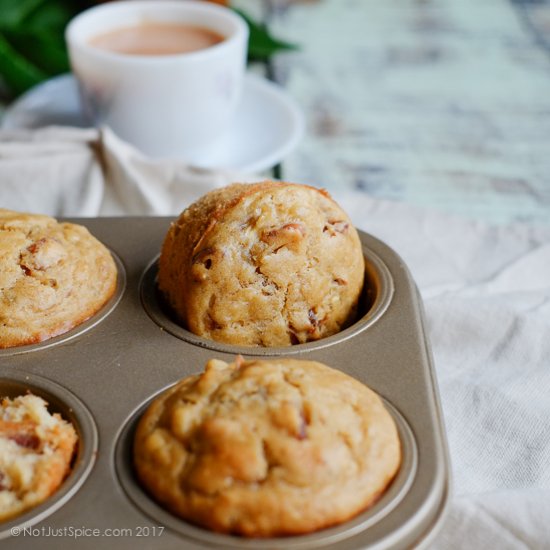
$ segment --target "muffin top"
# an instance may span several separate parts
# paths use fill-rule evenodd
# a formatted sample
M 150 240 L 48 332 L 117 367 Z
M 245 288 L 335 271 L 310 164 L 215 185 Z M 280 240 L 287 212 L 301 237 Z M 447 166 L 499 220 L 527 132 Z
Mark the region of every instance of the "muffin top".
M 90 317 L 104 305 L 115 291 L 117 274 L 116 266 L 110 252 L 82 226 L 70 223 L 59 223 L 49 216 L 20 213 L 0 208 L 0 349 L 38 342 L 66 332 Z
M 216 531 L 255 537 L 264 537 L 305 533 L 345 521 L 368 507 L 379 497 L 393 478 L 400 464 L 400 444 L 395 424 L 379 397 L 365 385 L 343 373 L 316 362 L 291 359 L 252 360 L 246 361 L 239 357 L 233 364 L 211 359 L 202 374 L 184 379 L 154 400 L 140 421 L 134 443 L 134 456 L 137 475 L 144 487 L 167 509 L 186 520 Z
M 184 211 L 170 227 L 162 248 L 159 264 L 158 285 L 167 302 L 184 327 L 197 335 L 226 343 L 256 346 L 283 346 L 315 340 L 334 334 L 355 320 L 364 277 L 364 259 L 358 234 L 348 217 L 325 191 L 303 185 L 269 181 L 257 184 L 236 184 L 208 193 Z
M 77 435 L 72 425 L 57 414 L 50 414 L 47 409 L 47 403 L 40 397 L 29 394 L 12 399 L 4 398 L 0 404 L 0 522 L 9 519 L 39 504 L 55 492 L 69 472 L 77 440 Z

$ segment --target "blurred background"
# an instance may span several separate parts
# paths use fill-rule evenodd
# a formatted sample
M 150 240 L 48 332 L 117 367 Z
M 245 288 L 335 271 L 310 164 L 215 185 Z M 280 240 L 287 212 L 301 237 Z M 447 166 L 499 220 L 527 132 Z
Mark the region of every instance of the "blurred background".
M 295 150 L 273 172 L 275 176 L 311 183 L 333 191 L 358 190 L 376 198 L 403 201 L 494 223 L 514 221 L 550 222 L 550 1 L 544 0 L 316 0 L 221 0 L 248 15 L 254 28 L 250 69 L 278 82 L 298 103 L 306 116 L 306 135 Z M 17 96 L 44 80 L 68 70 L 62 30 L 69 18 L 92 3 L 88 1 L 54 0 L 0 0 L 0 64 L 2 108 L 6 108 Z

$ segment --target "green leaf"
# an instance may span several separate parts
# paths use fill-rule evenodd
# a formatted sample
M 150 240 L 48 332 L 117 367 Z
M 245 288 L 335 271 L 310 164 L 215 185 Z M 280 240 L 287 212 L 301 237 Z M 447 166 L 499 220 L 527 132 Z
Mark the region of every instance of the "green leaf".
M 64 29 L 69 20 L 80 10 L 86 6 L 87 2 L 71 0 L 0 0 L 0 77 L 6 85 L 11 95 L 15 96 L 46 79 L 69 70 L 68 57 L 64 40 Z
M 42 4 L 47 0 L 0 0 L 0 11 L 1 15 L 0 26 L 3 29 L 21 24 L 27 16 L 28 16 Z
M 4 36 L 0 33 L 0 73 L 4 82 L 14 94 L 19 94 L 48 77 L 48 75 L 29 62 L 15 50 L 11 46 L 6 40 Z
M 71 18 L 79 12 L 74 2 L 68 2 L 61 0 L 54 1 L 49 0 L 27 16 L 24 21 L 25 29 L 36 31 L 45 30 L 55 32 L 58 36 L 58 41 L 63 41 L 63 36 L 65 27 Z
M 4 36 L 15 51 L 29 62 L 49 75 L 57 74 L 69 71 L 69 64 L 68 57 L 64 41 L 60 35 L 49 31 L 40 30 L 35 32 L 32 30 L 15 30 L 11 31 L 4 31 Z
M 289 51 L 298 49 L 298 45 L 275 38 L 271 35 L 265 26 L 255 21 L 246 13 L 236 8 L 231 8 L 236 12 L 245 20 L 249 28 L 249 33 L 248 56 L 249 60 L 260 60 L 264 61 L 268 59 L 274 54 L 280 51 Z

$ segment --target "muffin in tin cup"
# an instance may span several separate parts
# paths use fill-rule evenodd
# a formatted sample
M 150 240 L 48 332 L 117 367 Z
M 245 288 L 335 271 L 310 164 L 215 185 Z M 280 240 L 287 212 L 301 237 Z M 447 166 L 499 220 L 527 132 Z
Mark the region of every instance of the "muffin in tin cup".
M 32 525 L 44 519 L 66 503 L 79 489 L 89 474 L 94 464 L 98 446 L 98 436 L 95 423 L 89 411 L 76 395 L 54 382 L 34 374 L 1 366 L 0 371 L 0 468 L 2 474 L 0 481 L 0 539 L 7 537 L 22 527 Z
M 112 301 L 119 297 L 123 279 L 120 275 L 121 267 L 109 250 L 82 225 L 66 222 L 59 222 L 50 216 L 22 213 L 0 208 L 0 349 L 17 352 L 30 346 L 55 339 L 89 322 L 93 317 L 107 309 Z
M 170 227 L 163 244 L 159 262 L 158 287 L 171 310 L 183 326 L 198 336 L 234 345 L 276 347 L 315 341 L 335 334 L 355 322 L 363 286 L 365 266 L 359 237 L 348 216 L 325 191 L 308 186 L 283 182 L 267 181 L 259 184 L 236 184 L 208 193 L 184 211 Z
M 396 423 L 378 395 L 355 378 L 318 362 L 286 358 L 244 360 L 240 355 L 232 364 L 213 359 L 208 362 L 203 373 L 185 378 L 164 392 L 149 405 L 136 430 L 134 445 L 134 463 L 139 481 L 160 504 L 179 517 L 217 532 L 258 538 L 295 535 L 316 531 L 347 521 L 375 503 L 395 477 L 401 462 L 401 446 Z

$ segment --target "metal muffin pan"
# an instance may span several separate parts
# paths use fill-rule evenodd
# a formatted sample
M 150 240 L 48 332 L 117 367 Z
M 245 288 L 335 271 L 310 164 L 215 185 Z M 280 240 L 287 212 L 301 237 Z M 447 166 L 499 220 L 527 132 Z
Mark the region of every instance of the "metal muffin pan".
M 161 305 L 155 286 L 156 260 L 171 218 L 105 218 L 72 220 L 87 227 L 121 259 L 118 296 L 85 329 L 77 328 L 57 340 L 0 352 L 0 385 L 13 383 L 40 393 L 42 380 L 53 409 L 74 421 L 82 440 L 74 470 L 59 491 L 45 503 L 13 521 L 0 525 L 0 533 L 9 535 L 10 527 L 35 524 L 31 530 L 10 538 L 10 548 L 60 548 L 64 536 L 76 540 L 79 548 L 147 549 L 194 548 L 307 549 L 327 547 L 343 550 L 365 548 L 394 549 L 426 546 L 440 524 L 448 501 L 450 474 L 446 443 L 429 345 L 426 339 L 421 301 L 406 266 L 392 250 L 376 238 L 360 232 L 365 254 L 370 292 L 365 298 L 365 312 L 360 320 L 337 335 L 316 342 L 284 348 L 253 348 L 220 344 L 194 336 L 175 324 Z M 131 461 L 132 435 L 140 414 L 154 396 L 182 378 L 201 370 L 208 359 L 215 357 L 229 362 L 239 353 L 246 356 L 288 356 L 321 361 L 364 382 L 381 395 L 397 424 L 402 443 L 403 464 L 395 480 L 373 507 L 344 524 L 302 536 L 273 539 L 250 539 L 216 534 L 186 523 L 163 510 L 141 488 L 134 477 Z M 83 462 L 90 471 L 86 481 L 78 466 Z M 99 436 L 98 453 L 92 452 Z M 96 460 L 85 460 L 90 451 Z

